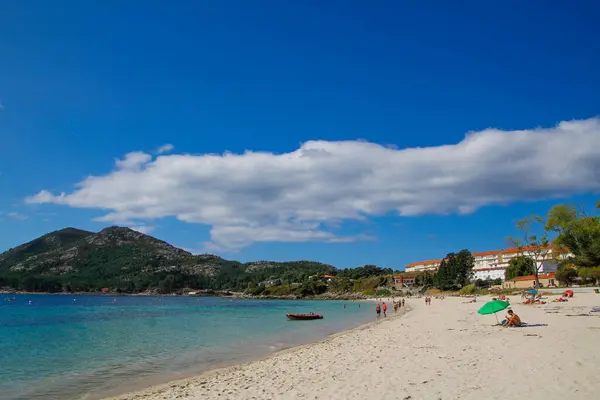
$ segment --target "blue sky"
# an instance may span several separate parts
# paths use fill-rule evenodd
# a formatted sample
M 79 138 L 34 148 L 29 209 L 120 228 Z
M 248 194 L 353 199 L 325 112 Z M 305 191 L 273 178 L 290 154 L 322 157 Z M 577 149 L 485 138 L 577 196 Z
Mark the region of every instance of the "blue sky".
M 315 1 L 141 2 L 24 1 L 0 4 L 0 136 L 3 152 L 0 163 L 0 250 L 11 247 L 67 225 L 95 231 L 112 224 L 135 226 L 177 246 L 243 260 L 314 259 L 344 268 L 369 263 L 395 268 L 420 259 L 436 258 L 465 247 L 477 251 L 504 247 L 506 235 L 514 234 L 514 220 L 532 213 L 544 213 L 554 204 L 565 201 L 591 208 L 599 197 L 598 154 L 600 95 L 600 51 L 597 1 L 581 1 L 575 6 L 557 2 L 461 2 L 461 6 L 442 1 L 403 2 Z M 159 156 L 157 148 L 169 143 L 175 147 Z M 205 156 L 228 151 L 238 156 Z M 556 125 L 578 119 L 574 125 Z

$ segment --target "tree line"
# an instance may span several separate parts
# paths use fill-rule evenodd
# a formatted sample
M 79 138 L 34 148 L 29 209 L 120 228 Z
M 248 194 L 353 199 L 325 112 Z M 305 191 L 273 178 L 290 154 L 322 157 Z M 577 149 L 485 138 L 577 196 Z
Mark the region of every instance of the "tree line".
M 573 205 L 567 204 L 554 205 L 545 217 L 536 215 L 532 215 L 517 222 L 516 228 L 519 232 L 518 236 L 508 238 L 509 242 L 522 250 L 525 255 L 512 259 L 507 272 L 507 279 L 511 279 L 517 276 L 534 275 L 536 281 L 539 286 L 539 274 L 544 260 L 553 259 L 559 266 L 555 277 L 562 283 L 568 285 L 576 281 L 597 284 L 600 279 L 600 216 L 587 213 L 583 208 L 579 209 Z M 597 202 L 596 209 L 600 209 L 600 202 Z

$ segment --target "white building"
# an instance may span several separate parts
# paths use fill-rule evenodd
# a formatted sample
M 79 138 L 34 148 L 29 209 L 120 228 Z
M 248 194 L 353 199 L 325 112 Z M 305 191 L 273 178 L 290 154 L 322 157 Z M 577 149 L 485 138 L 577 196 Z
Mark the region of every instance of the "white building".
M 436 271 L 439 267 L 441 260 L 430 260 L 426 261 L 415 262 L 405 266 L 405 272 L 412 273 L 416 272 L 431 271 Z
M 474 253 L 472 254 L 474 258 L 473 280 L 501 279 L 505 280 L 505 273 L 512 258 L 521 255 L 528 256 L 535 259 L 534 254 L 526 249 L 510 248 L 508 249 Z M 538 261 L 540 273 L 556 272 L 558 266 L 555 260 L 555 256 L 565 257 L 570 254 L 565 252 L 560 253 L 551 245 L 548 250 L 548 254 L 542 254 L 543 259 Z M 429 270 L 432 271 L 437 270 L 442 260 L 431 260 L 427 261 L 422 261 L 409 264 L 405 267 L 405 272 L 416 272 Z

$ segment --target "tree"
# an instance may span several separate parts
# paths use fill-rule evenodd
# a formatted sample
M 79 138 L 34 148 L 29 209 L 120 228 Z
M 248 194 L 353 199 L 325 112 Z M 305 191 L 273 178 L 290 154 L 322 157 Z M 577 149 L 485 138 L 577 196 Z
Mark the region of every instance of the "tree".
M 535 269 L 535 264 L 532 258 L 522 255 L 518 255 L 510 260 L 509 265 L 506 270 L 505 275 L 505 280 L 510 280 L 516 277 L 523 276 L 531 275 L 533 270 Z
M 526 218 L 519 220 L 516 225 L 516 229 L 520 232 L 521 237 L 507 237 L 508 241 L 518 248 L 521 255 L 526 255 L 532 259 L 534 263 L 531 273 L 535 276 L 535 286 L 539 288 L 539 272 L 542 266 L 543 261 L 547 258 L 551 251 L 550 243 L 548 237 L 548 232 L 543 218 L 534 214 Z
M 446 256 L 446 258 L 441 261 L 438 271 L 434 278 L 434 286 L 441 290 L 450 290 L 455 289 L 451 278 L 451 274 L 450 267 L 448 263 L 449 259 L 454 257 L 454 253 L 451 253 Z
M 593 267 L 600 266 L 600 217 L 596 216 L 588 216 L 583 212 L 578 212 L 574 206 L 564 204 L 555 206 L 548 212 L 548 219 L 546 223 L 546 230 L 558 233 L 555 243 L 569 250 L 574 255 L 565 261 L 580 267 Z
M 472 279 L 473 274 L 472 270 L 474 266 L 474 258 L 469 250 L 463 249 L 457 254 L 456 261 L 456 284 L 463 286 L 469 284 Z
M 577 271 L 579 276 L 587 282 L 591 282 L 593 284 L 597 284 L 600 279 L 600 267 L 596 267 L 592 268 L 581 268 Z
M 563 266 L 559 267 L 556 273 L 556 278 L 559 282 L 563 283 L 567 286 L 570 286 L 573 282 L 574 278 L 578 276 L 577 272 L 574 268 L 566 266 Z
M 496 285 L 500 285 L 502 284 L 502 280 L 501 278 L 497 278 L 493 280 L 493 284 Z
M 474 258 L 469 250 L 462 250 L 458 253 L 449 253 L 441 263 L 437 274 L 434 279 L 434 286 L 441 290 L 457 290 L 469 283 L 472 277 L 472 269 L 474 265 Z
M 173 285 L 175 282 L 175 277 L 172 275 L 167 275 L 163 281 L 161 281 L 160 286 L 160 290 L 162 294 L 171 293 L 172 291 Z
M 429 287 L 434 285 L 434 276 L 428 271 L 426 271 L 421 274 L 417 275 L 415 278 L 415 284 L 418 286 L 422 286 Z

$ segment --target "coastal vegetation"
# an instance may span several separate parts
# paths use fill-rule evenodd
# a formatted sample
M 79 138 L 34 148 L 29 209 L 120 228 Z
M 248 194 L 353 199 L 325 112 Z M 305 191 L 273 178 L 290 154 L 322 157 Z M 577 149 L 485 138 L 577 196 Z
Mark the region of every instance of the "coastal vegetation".
M 119 293 L 147 293 L 166 294 L 205 290 L 235 291 L 257 296 L 277 296 L 309 297 L 322 295 L 327 291 L 344 294 L 388 295 L 393 271 L 373 265 L 367 265 L 355 268 L 338 269 L 331 265 L 310 261 L 275 262 L 271 261 L 261 261 L 246 263 L 224 259 L 210 254 L 194 255 L 150 236 L 123 227 L 109 227 L 97 233 L 70 228 L 52 232 L 32 241 L 0 254 L 0 289 L 30 292 L 92 292 L 107 291 Z
M 552 207 L 545 218 L 540 216 L 534 215 L 517 222 L 516 228 L 521 234 L 517 237 L 508 237 L 509 242 L 527 254 L 512 259 L 506 273 L 506 279 L 511 279 L 518 276 L 533 275 L 539 284 L 538 275 L 542 261 L 553 258 L 559 265 L 555 278 L 565 285 L 570 285 L 576 282 L 596 284 L 600 281 L 600 216 L 587 214 L 583 209 L 579 210 L 575 206 L 568 204 L 560 204 Z M 597 202 L 596 209 L 600 208 L 600 202 Z
M 343 269 L 338 269 L 331 265 L 310 261 L 277 262 L 265 261 L 243 263 L 208 254 L 195 255 L 150 236 L 123 227 L 109 227 L 97 233 L 71 228 L 53 232 L 0 254 L 0 289 L 30 292 L 90 292 L 107 291 L 119 293 L 156 293 L 167 294 L 203 290 L 213 290 L 243 292 L 250 296 L 299 297 L 312 297 L 329 294 L 378 296 L 382 297 L 392 295 L 399 288 L 394 283 L 394 275 L 401 272 L 372 265 Z M 588 214 L 570 205 L 558 205 L 553 207 L 545 218 L 534 215 L 519 221 L 516 226 L 519 235 L 509 238 L 509 242 L 522 250 L 523 254 L 511 259 L 505 279 L 528 275 L 538 276 L 540 262 L 554 256 L 559 265 L 556 277 L 563 284 L 597 284 L 600 280 L 600 217 Z M 473 280 L 474 258 L 468 249 L 445 255 L 437 272 L 427 271 L 410 275 L 419 291 L 433 288 L 443 291 L 457 291 L 468 292 L 487 289 L 502 283 L 501 279 Z

